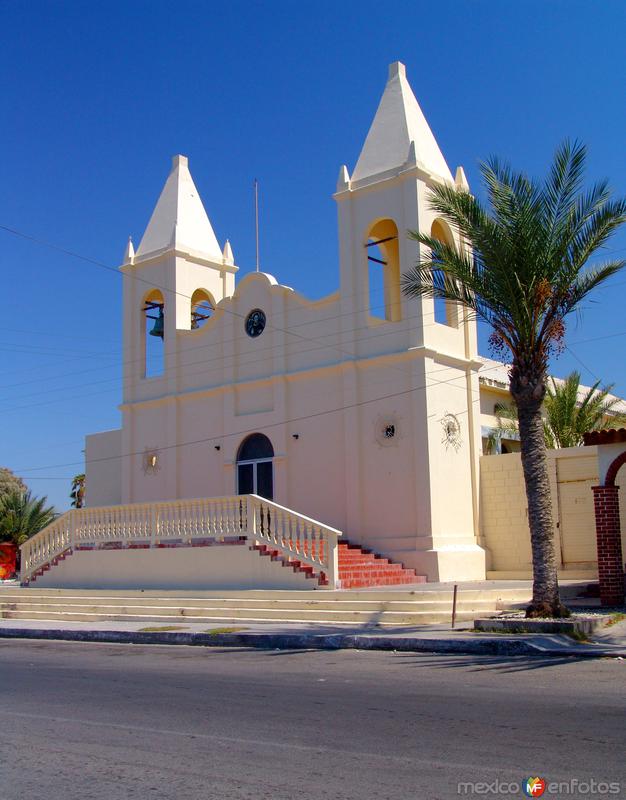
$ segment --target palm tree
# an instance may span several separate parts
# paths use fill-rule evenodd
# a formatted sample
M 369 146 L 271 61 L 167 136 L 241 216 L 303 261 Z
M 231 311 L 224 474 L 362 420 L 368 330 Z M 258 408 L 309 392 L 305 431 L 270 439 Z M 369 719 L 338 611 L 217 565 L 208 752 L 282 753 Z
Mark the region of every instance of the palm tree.
M 565 142 L 558 150 L 546 180 L 540 184 L 494 158 L 480 166 L 488 197 L 487 206 L 468 193 L 448 184 L 433 186 L 430 201 L 433 210 L 459 232 L 464 245 L 460 248 L 415 230 L 408 234 L 428 249 L 413 269 L 403 276 L 403 290 L 406 295 L 440 298 L 465 306 L 468 315 L 486 321 L 493 329 L 489 340 L 495 352 L 510 362 L 510 391 L 518 413 L 521 455 L 526 490 L 533 565 L 533 598 L 526 611 L 527 617 L 568 616 L 559 596 L 547 459 L 541 410 L 547 387 L 547 369 L 551 355 L 558 354 L 564 345 L 566 319 L 594 289 L 624 267 L 624 260 L 610 261 L 594 268 L 585 267 L 590 258 L 626 219 L 626 200 L 612 200 L 606 180 L 585 191 L 581 188 L 587 151 L 581 144 Z
M 73 508 L 82 508 L 84 504 L 85 482 L 85 473 L 81 474 L 78 474 L 73 478 L 70 496 L 72 502 L 71 504 Z
M 50 506 L 46 507 L 47 497 L 33 498 L 30 491 L 22 492 L 15 490 L 4 495 L 0 500 L 0 541 L 9 541 L 19 546 L 49 524 L 56 518 L 57 514 L 54 508 Z
M 544 402 L 546 418 L 544 422 L 544 434 L 547 447 L 554 448 L 576 447 L 583 444 L 583 437 L 585 433 L 603 428 L 610 416 L 612 425 L 623 425 L 626 420 L 624 415 L 616 412 L 616 408 L 622 403 L 619 399 L 610 395 L 613 385 L 599 389 L 600 381 L 596 381 L 579 400 L 580 386 L 580 373 L 574 371 L 559 385 L 551 377 Z

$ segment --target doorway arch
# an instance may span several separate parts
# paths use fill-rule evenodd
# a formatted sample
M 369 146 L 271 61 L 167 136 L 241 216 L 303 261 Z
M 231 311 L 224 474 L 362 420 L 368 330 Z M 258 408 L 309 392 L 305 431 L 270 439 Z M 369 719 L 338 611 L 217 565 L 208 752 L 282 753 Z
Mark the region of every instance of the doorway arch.
M 270 439 L 262 433 L 254 433 L 244 439 L 237 452 L 237 494 L 256 494 L 269 500 L 273 500 L 274 494 L 274 481 L 273 468 L 274 450 Z

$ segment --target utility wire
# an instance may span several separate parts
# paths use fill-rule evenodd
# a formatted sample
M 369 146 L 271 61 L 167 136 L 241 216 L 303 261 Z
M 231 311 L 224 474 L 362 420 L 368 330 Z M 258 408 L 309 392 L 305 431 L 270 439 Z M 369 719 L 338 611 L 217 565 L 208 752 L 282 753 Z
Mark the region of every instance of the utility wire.
M 464 373 L 445 380 L 440 380 L 374 398 L 340 406 L 334 408 L 295 417 L 262 425 L 263 430 L 317 418 L 327 415 L 361 407 L 384 400 L 405 396 L 414 392 L 457 381 L 466 379 L 466 374 Z M 162 451 L 221 440 L 234 436 L 244 436 L 257 431 L 257 427 L 249 430 L 239 430 L 218 435 L 163 446 L 158 449 Z M 83 463 L 79 461 L 60 464 L 53 464 L 37 467 L 15 468 L 15 472 L 20 474 L 45 469 L 55 469 L 77 465 Z M 93 459 L 88 463 L 96 463 L 130 457 L 143 454 L 143 450 L 129 453 Z M 453 387 L 466 392 L 466 385 Z M 501 365 L 496 365 L 491 370 L 501 369 Z M 466 409 L 463 413 L 467 413 Z

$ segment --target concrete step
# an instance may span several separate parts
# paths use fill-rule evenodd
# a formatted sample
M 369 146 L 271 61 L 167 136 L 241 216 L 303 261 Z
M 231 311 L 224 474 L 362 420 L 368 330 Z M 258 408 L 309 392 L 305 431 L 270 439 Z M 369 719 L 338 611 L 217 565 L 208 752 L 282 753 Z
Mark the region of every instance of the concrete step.
M 263 621 L 292 621 L 351 624 L 418 625 L 450 621 L 452 603 L 452 587 L 442 589 L 362 590 L 340 591 L 301 590 L 263 591 L 163 592 L 158 590 L 136 591 L 29 589 L 11 587 L 0 590 L 0 617 L 8 619 L 85 621 L 182 621 L 208 622 L 212 620 Z M 460 620 L 470 619 L 501 609 L 524 606 L 530 599 L 530 587 L 482 587 L 478 589 L 460 589 L 458 596 L 457 615 Z M 563 595 L 566 600 L 580 593 L 583 585 L 563 586 Z
M 4 611 L 1 618 L 41 621 L 72 622 L 96 622 L 119 621 L 147 623 L 158 622 L 169 624 L 176 622 L 191 622 L 208 623 L 212 621 L 255 622 L 294 622 L 361 625 L 373 624 L 382 625 L 418 625 L 450 622 L 450 613 L 427 611 L 409 613 L 397 612 L 383 612 L 379 614 L 368 614 L 356 612 L 328 612 L 309 615 L 301 611 L 284 612 L 277 616 L 274 610 L 261 609 L 251 610 L 216 609 L 209 613 L 200 615 L 146 614 L 123 613 L 121 609 L 113 613 L 102 613 L 78 611 Z M 476 611 L 463 611 L 457 613 L 457 619 L 461 621 L 474 619 Z
M 14 611 L 39 613 L 51 611 L 56 612 L 121 613 L 148 614 L 203 615 L 207 612 L 218 611 L 242 611 L 254 613 L 260 608 L 276 614 L 291 612 L 311 614 L 320 613 L 344 613 L 373 614 L 391 612 L 409 613 L 427 611 L 443 612 L 448 613 L 451 609 L 451 602 L 440 601 L 394 602 L 381 603 L 365 602 L 327 603 L 323 602 L 289 603 L 285 602 L 278 604 L 260 601 L 254 603 L 213 601 L 205 603 L 173 604 L 165 604 L 157 599 L 149 604 L 137 604 L 131 601 L 116 603 L 107 602 L 97 603 L 85 601 L 80 603 L 48 602 L 31 603 L 24 601 L 13 603 L 0 603 L 0 616 Z M 457 603 L 457 609 L 467 611 L 484 611 L 495 610 L 496 604 L 492 601 L 476 600 Z
M 452 584 L 445 588 L 427 589 L 428 584 L 408 589 L 353 590 L 348 592 L 341 590 L 298 589 L 294 590 L 238 590 L 234 589 L 204 590 L 164 590 L 160 589 L 138 590 L 32 588 L 11 587 L 0 588 L 0 603 L 25 601 L 33 602 L 37 599 L 49 599 L 53 602 L 63 601 L 67 603 L 82 602 L 87 598 L 95 602 L 105 601 L 110 603 L 127 602 L 134 604 L 154 604 L 156 597 L 160 604 L 183 604 L 218 600 L 226 602 L 239 601 L 254 603 L 259 601 L 276 603 L 309 602 L 371 602 L 378 603 L 398 601 L 413 602 L 420 600 L 451 602 L 453 589 Z M 496 603 L 499 599 L 515 602 L 528 602 L 532 594 L 529 587 L 504 587 L 459 588 L 458 600 L 490 600 Z M 566 599 L 578 596 L 586 584 L 575 584 L 561 587 L 562 597 Z

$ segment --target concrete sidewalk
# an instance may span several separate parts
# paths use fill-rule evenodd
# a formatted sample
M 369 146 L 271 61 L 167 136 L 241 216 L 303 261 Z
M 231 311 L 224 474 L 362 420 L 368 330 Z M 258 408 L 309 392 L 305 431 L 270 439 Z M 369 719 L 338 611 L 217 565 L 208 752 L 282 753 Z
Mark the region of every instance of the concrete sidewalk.
M 353 649 L 496 655 L 524 655 L 589 658 L 605 657 L 626 658 L 626 621 L 619 622 L 594 634 L 591 643 L 579 643 L 564 635 L 535 634 L 511 635 L 472 632 L 470 623 L 462 623 L 453 630 L 447 625 L 402 626 L 397 628 L 368 626 L 330 625 L 298 623 L 266 623 L 242 624 L 237 621 L 222 620 L 220 624 L 183 622 L 166 626 L 147 622 L 53 622 L 0 619 L 0 639 L 42 639 L 129 644 L 157 644 L 223 647 L 250 647 L 270 649 Z

